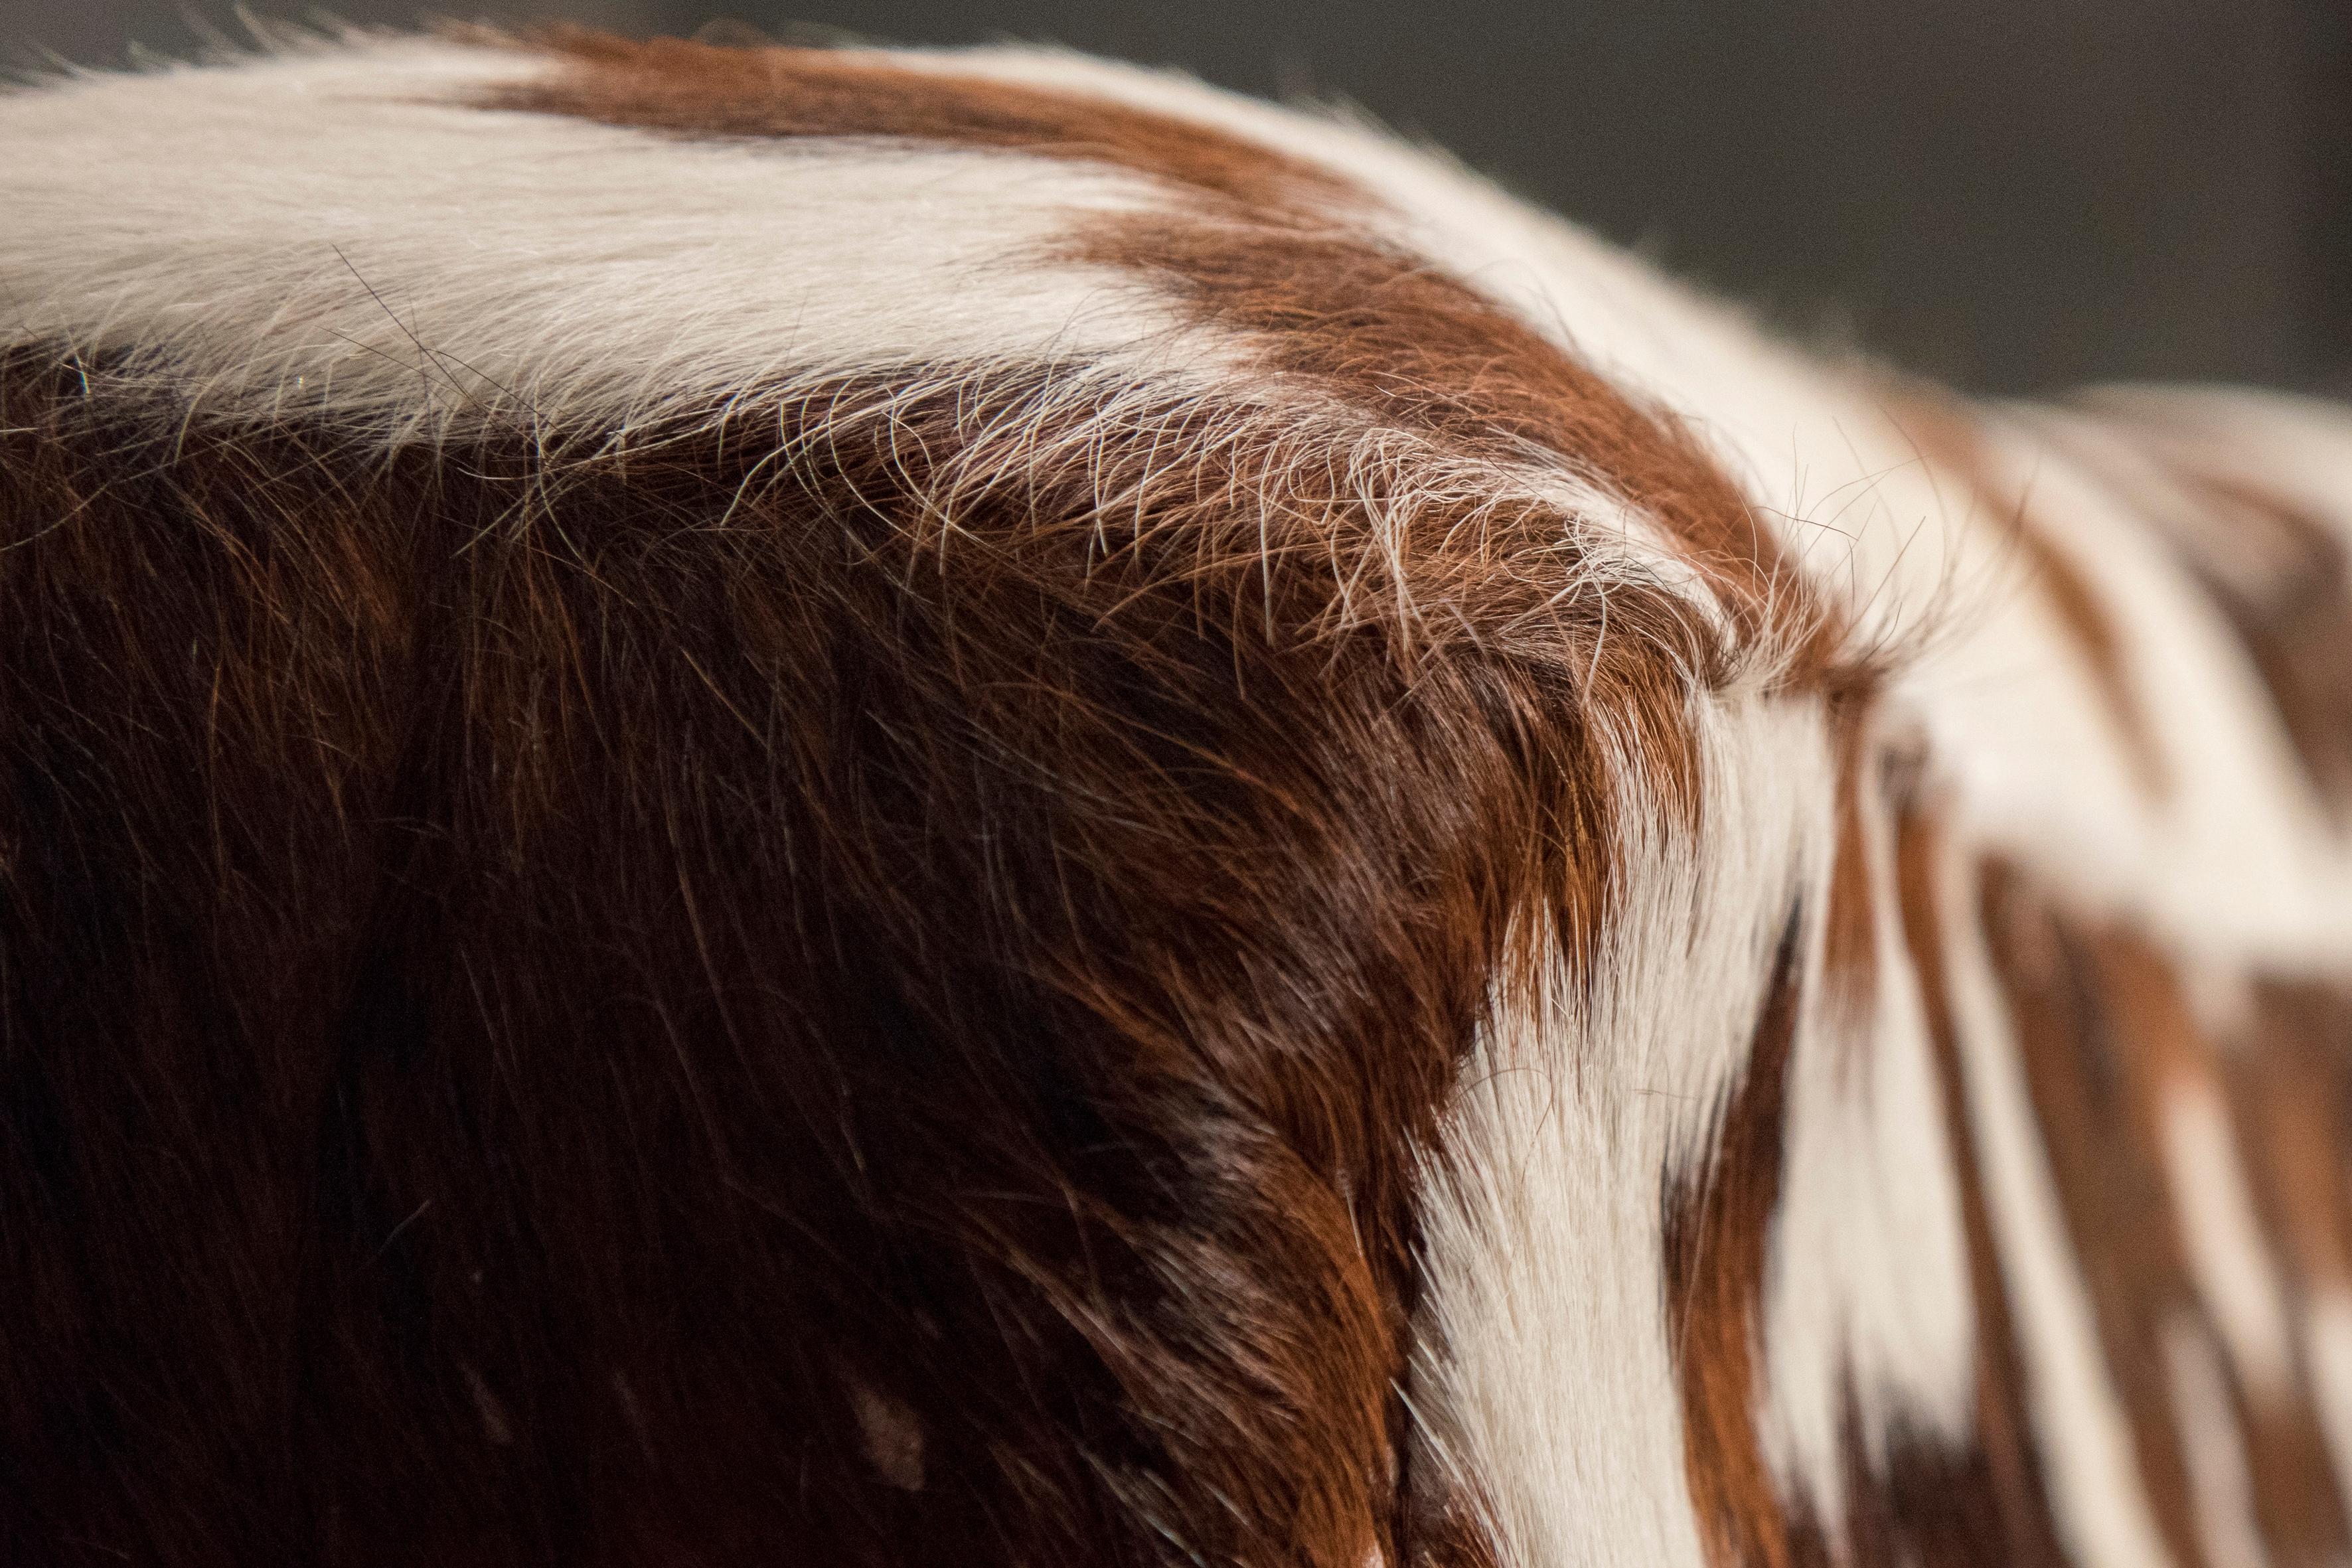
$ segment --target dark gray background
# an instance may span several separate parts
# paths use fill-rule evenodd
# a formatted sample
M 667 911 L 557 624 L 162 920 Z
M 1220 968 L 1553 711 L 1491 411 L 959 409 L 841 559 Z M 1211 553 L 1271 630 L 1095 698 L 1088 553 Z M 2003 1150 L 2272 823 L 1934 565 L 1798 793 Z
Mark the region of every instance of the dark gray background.
M 510 18 L 567 15 L 632 31 L 689 31 L 720 15 L 772 30 L 830 26 L 893 41 L 1049 40 L 1193 71 L 1249 91 L 1349 98 L 1401 129 L 1441 142 L 1510 185 L 1753 303 L 1799 333 L 1852 340 L 1979 389 L 2018 390 L 2105 375 L 2198 375 L 2352 389 L 2352 0 L 1482 0 L 1425 5 L 1082 4 L 1071 0 L 345 0 L 339 16 L 390 23 L 436 12 Z M 82 64 L 121 61 L 129 43 L 184 51 L 196 38 L 184 16 L 226 17 L 221 0 L 0 0 L 0 57 L 26 64 L 45 49 Z

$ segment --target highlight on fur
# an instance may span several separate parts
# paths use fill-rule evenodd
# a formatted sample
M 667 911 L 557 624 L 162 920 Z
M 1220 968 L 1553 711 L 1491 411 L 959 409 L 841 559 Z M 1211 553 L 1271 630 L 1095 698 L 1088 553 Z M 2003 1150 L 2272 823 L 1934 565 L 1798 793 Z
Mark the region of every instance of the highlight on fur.
M 814 50 L 468 31 L 287 41 L 255 58 L 44 82 L 0 100 L 0 1556 L 9 1563 L 1645 1564 L 2323 1564 L 2352 1556 L 2352 415 L 2252 392 L 2112 390 L 2050 407 L 1979 407 L 1864 365 L 1811 361 L 1600 242 L 1375 132 L 1158 75 L 1041 51 Z

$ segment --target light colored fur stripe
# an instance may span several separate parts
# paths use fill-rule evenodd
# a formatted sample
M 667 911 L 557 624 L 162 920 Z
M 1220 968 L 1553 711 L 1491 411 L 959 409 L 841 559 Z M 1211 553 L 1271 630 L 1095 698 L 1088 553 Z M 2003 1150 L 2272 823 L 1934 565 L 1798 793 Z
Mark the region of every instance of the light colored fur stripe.
M 1974 1436 L 1975 1321 L 1952 1152 L 1945 1135 L 1916 975 L 1905 959 L 1880 758 L 1874 750 L 1857 778 L 1873 903 L 1875 990 L 1864 1017 L 1847 1020 L 1816 1005 L 1797 1046 L 1788 1112 L 1787 1175 L 1775 1233 L 1765 1328 L 1773 1447 L 1785 1487 L 1826 1521 L 1845 1517 L 1848 1392 L 1867 1445 L 1898 1420 L 1927 1442 L 1963 1449 Z M 1814 868 L 1808 884 L 1826 886 L 1831 873 Z
M 1715 1109 L 1740 1073 L 1755 1021 L 1755 986 L 1784 930 L 1788 902 L 1823 827 L 1816 805 L 1827 783 L 1817 723 L 1752 698 L 1705 721 L 1710 809 L 1703 838 L 1687 843 L 1655 823 L 1639 826 L 1622 847 L 1633 901 L 1589 990 L 1554 973 L 1531 994 L 1507 994 L 1473 1063 L 1423 1203 L 1428 1272 L 1424 1349 L 1412 1384 L 1412 1403 L 1444 1464 L 1475 1479 L 1486 1493 L 1507 1563 L 1545 1564 L 1605 1560 L 1663 1564 L 1700 1563 L 1705 1527 L 1690 1514 L 1677 1391 L 1680 1348 L 1664 1332 L 1659 1173 L 1704 1164 Z
M 1130 175 L 940 147 L 835 146 L 818 154 L 744 145 L 686 147 L 607 126 L 469 107 L 469 97 L 548 73 L 548 62 L 522 51 L 400 40 L 262 60 L 234 70 L 173 68 L 147 77 L 93 77 L 0 99 L 0 141 L 39 151 L 0 170 L 7 331 L 110 359 L 128 353 L 175 384 L 201 386 L 206 409 L 266 418 L 325 414 L 422 437 L 496 416 L 538 420 L 551 430 L 622 426 L 754 394 L 793 372 L 1131 353 L 1137 378 L 1178 373 L 1203 353 L 1168 342 L 1174 321 L 1108 273 L 1045 258 L 1078 213 L 1141 207 L 1155 198 Z

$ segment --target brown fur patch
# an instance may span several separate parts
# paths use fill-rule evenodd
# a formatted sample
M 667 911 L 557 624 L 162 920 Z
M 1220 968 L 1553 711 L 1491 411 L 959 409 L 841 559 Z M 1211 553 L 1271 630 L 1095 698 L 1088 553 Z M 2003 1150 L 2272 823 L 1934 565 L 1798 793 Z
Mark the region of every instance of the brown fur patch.
M 2162 1338 L 2167 1319 L 2185 1314 L 2203 1321 L 2192 1296 L 2159 1151 L 2158 1055 L 2180 1050 L 2179 1035 L 2191 1029 L 2185 1001 L 2161 961 L 2130 932 L 2081 925 L 2061 915 L 2018 868 L 1996 861 L 1984 871 L 1981 908 L 1987 936 L 2007 996 L 2047 1154 L 2113 1381 L 2125 1408 L 2147 1497 L 2168 1547 L 2182 1564 L 2200 1564 L 2204 1557 L 2190 1510 L 2191 1491 L 2166 1370 Z
M 299 1552 L 381 1561 L 728 1559 L 749 1545 L 821 1561 L 1410 1561 L 1394 1486 L 1415 1159 L 1473 1037 L 1515 912 L 1542 900 L 1566 931 L 1597 930 L 1617 821 L 1671 782 L 1618 779 L 1594 736 L 1675 722 L 1694 628 L 1664 594 L 1573 596 L 1573 520 L 1549 513 L 1419 514 L 1244 466 L 1266 448 L 1196 439 L 1219 409 L 1163 407 L 1157 441 L 1078 443 L 1068 465 L 1034 465 L 1053 373 L 1017 371 L 925 396 L 850 382 L 716 427 L 576 458 L 543 432 L 364 458 L 315 431 L 216 427 L 176 405 L 110 397 L 104 368 L 22 351 L 0 375 L 1 1047 L 12 1281 L 0 1308 L 0 1446 L 20 1551 L 67 1533 L 185 1561 L 184 1516 L 245 1562 Z M 920 1492 L 876 1469 L 856 1388 L 923 1438 Z
M 1858 683 L 1832 699 L 1829 710 L 1829 727 L 1835 764 L 1834 834 L 1824 916 L 1823 959 L 1824 1025 L 1849 1041 L 1864 1042 L 1873 1019 L 1878 983 L 1877 879 L 1872 835 L 1874 824 L 1885 817 L 1875 807 L 1879 769 L 1874 708 L 1869 691 Z M 1858 1045 L 1854 1059 L 1866 1068 L 1868 1052 Z
M 1996 864 L 1986 873 L 1984 906 L 1988 934 L 2008 994 L 2049 1158 L 2112 1374 L 2126 1412 L 2157 1520 L 2182 1563 L 2202 1561 L 2189 1510 L 2190 1493 L 2162 1344 L 2168 1321 L 2187 1322 L 2207 1336 L 2213 1332 L 2187 1267 L 2179 1216 L 2184 1200 L 2163 1157 L 2163 1116 L 2174 1093 L 2222 1093 L 2220 1062 L 2194 1020 L 2180 980 L 2150 942 L 2124 927 L 2071 918 L 2016 869 Z M 2344 1512 L 2307 1394 L 2251 1388 L 2225 1357 L 2238 1432 L 2249 1458 L 2257 1521 L 2274 1561 L 2309 1564 L 2333 1561 L 2346 1544 Z
M 2352 1289 L 2352 1205 L 2344 1152 L 2352 1136 L 2352 995 L 2318 982 L 2273 982 L 2260 984 L 2242 1042 L 2223 1059 L 2231 1097 L 2241 1124 L 2263 1130 L 2247 1149 L 2257 1194 L 2284 1259 L 2301 1288 Z
M 2307 981 L 2262 983 L 2242 1039 L 2220 1060 L 2260 1215 L 2281 1266 L 2291 1313 L 2307 1312 L 2319 1291 L 2352 1289 L 2352 1201 L 2343 1156 L 2352 1121 L 2352 1000 L 2332 986 Z M 2316 1563 L 2340 1558 L 2347 1544 L 2345 1504 L 2316 1417 L 2307 1399 L 2255 1403 L 2250 1445 L 2257 1507 L 2272 1538 L 2289 1543 L 2279 1561 Z M 2309 1369 L 2297 1355 L 2297 1387 L 2314 1387 Z
M 505 43 L 552 57 L 561 68 L 549 76 L 485 94 L 483 107 L 559 114 L 704 139 L 862 138 L 941 143 L 1118 165 L 1189 190 L 1255 205 L 1291 205 L 1308 195 L 1347 201 L 1346 183 L 1311 162 L 1199 125 L 1087 96 L 945 70 L 920 69 L 876 52 L 803 47 L 747 47 L 675 39 L 635 40 L 565 26 Z
M 1840 628 L 1736 488 L 1669 412 L 1641 407 L 1504 307 L 1381 237 L 1380 203 L 1336 171 L 1212 125 L 1104 99 L 905 66 L 870 54 L 779 48 L 747 50 L 675 43 L 641 44 L 566 29 L 541 38 L 558 64 L 551 75 L 488 95 L 485 106 L 564 114 L 702 137 L 872 137 L 1002 150 L 1118 166 L 1166 184 L 1176 201 L 1166 214 L 1075 219 L 1070 256 L 1138 273 L 1173 292 L 1199 321 L 1257 347 L 1269 368 L 1353 402 L 1377 420 L 1430 432 L 1465 453 L 1512 459 L 1532 447 L 1562 456 L 1653 516 L 1725 603 L 1748 647 L 1764 641 L 1790 654 L 1798 679 L 1828 679 L 1840 661 Z
M 1804 931 L 1801 910 L 1791 910 L 1779 942 L 1742 1073 L 1717 1111 L 1708 1159 L 1698 1172 L 1671 1175 L 1663 1197 L 1667 1332 L 1680 1382 L 1686 1478 L 1710 1563 L 1781 1568 L 1791 1563 L 1790 1522 L 1774 1485 L 1754 1420 L 1760 1387 L 1760 1338 L 1767 1244 L 1781 1185 L 1787 1076 L 1801 1010 Z

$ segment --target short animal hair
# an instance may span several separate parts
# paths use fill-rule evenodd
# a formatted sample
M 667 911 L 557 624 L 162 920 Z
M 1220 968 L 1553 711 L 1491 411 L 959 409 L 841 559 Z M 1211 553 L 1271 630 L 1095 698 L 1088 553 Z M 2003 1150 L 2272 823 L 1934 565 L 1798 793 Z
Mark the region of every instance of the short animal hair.
M 0 98 L 0 1555 L 14 1563 L 1640 1565 L 2321 1563 L 2352 1552 L 2352 1224 L 2343 1140 L 2352 1083 L 2350 419 L 2258 394 L 2121 392 L 2043 408 L 1979 408 L 1871 364 L 1808 359 L 1610 247 L 1362 127 L 1049 52 L 775 48 L 466 31 L 291 41 L 247 59 L 57 79 Z

